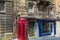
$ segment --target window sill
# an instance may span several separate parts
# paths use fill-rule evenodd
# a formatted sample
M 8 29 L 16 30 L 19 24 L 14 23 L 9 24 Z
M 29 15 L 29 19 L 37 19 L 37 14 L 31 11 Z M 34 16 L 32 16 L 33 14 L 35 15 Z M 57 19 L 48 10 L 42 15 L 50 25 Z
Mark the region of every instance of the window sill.
M 5 33 L 5 35 L 14 34 L 12 33 Z
M 6 11 L 0 11 L 0 13 L 6 13 Z

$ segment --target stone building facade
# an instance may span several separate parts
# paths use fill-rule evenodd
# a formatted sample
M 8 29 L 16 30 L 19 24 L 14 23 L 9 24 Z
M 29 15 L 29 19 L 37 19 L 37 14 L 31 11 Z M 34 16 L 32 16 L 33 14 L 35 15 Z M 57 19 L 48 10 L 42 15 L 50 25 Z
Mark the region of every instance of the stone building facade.
M 52 0 L 27 0 L 27 1 L 26 0 L 20 0 L 20 6 L 21 8 L 20 8 L 20 18 L 22 18 L 23 17 L 28 19 L 29 24 L 28 24 L 29 26 L 28 26 L 30 31 L 28 35 L 32 36 L 30 34 L 33 33 L 33 35 L 36 35 L 34 37 L 39 37 L 45 35 L 41 33 L 41 30 L 39 29 L 39 26 L 40 26 L 41 29 L 43 27 L 43 25 L 42 26 L 40 25 L 37 26 L 38 23 L 40 22 L 40 23 L 43 23 L 44 22 L 46 26 L 46 23 L 49 24 L 49 25 L 52 24 L 52 27 L 53 27 L 53 24 L 55 26 L 54 28 L 51 28 L 51 30 L 50 31 L 54 29 L 54 31 L 51 32 L 55 35 L 56 34 L 56 28 L 55 27 L 57 27 L 55 26 L 55 22 L 57 22 L 55 21 L 56 20 L 54 15 L 55 13 L 54 13 L 54 8 L 53 8 L 54 6 L 53 6 L 53 3 L 52 3 L 53 1 Z M 34 31 L 33 31 L 35 27 L 37 28 L 36 30 L 38 30 L 38 31 L 36 31 L 37 33 L 34 34 Z M 32 31 L 30 30 L 30 27 L 31 27 Z M 48 29 L 49 27 L 46 27 Z M 37 22 L 39 20 L 39 22 Z M 44 30 L 44 28 L 42 30 Z M 43 20 L 41 21 L 41 20 Z M 48 23 L 47 22 L 48 21 Z M 38 32 L 38 31 L 40 31 Z M 49 22 L 50 22 L 50 23 Z M 39 30 L 38 30 L 39 29 Z M 48 34 L 47 34 L 48 35 Z M 39 36 L 38 36 L 39 35 Z

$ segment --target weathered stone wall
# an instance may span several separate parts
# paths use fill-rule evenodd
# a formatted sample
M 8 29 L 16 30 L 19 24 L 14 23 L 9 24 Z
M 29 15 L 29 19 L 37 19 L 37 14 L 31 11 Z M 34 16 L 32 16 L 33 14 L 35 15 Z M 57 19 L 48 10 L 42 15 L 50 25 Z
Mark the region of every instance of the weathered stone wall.
M 60 36 L 60 21 L 56 21 L 56 36 Z

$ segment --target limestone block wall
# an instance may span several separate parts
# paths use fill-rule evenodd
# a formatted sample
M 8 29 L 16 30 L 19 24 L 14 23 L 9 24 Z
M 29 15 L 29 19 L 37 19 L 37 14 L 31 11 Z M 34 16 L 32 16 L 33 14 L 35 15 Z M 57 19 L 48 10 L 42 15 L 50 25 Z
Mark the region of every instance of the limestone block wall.
M 60 21 L 56 21 L 56 36 L 60 36 Z

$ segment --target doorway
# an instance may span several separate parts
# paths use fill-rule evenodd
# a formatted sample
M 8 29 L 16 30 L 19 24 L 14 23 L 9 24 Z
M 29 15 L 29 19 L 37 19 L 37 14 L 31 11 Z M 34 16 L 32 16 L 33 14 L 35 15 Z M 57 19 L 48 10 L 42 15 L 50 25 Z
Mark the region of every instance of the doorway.
M 54 23 L 50 22 L 52 23 L 49 23 L 49 28 L 51 36 L 54 36 Z
M 53 36 L 54 34 L 54 23 L 52 22 L 43 22 L 42 25 L 42 30 L 41 28 L 42 34 L 42 35 L 45 34 L 49 34 Z
M 33 21 L 29 21 L 29 30 L 28 28 L 29 32 L 28 30 L 29 35 L 28 33 L 29 37 L 37 37 L 38 35 L 38 23 L 37 22 L 32 20 Z
M 29 37 L 31 37 L 35 36 L 34 33 L 34 22 L 29 22 L 29 30 L 28 34 L 29 32 Z
M 39 32 L 39 37 L 43 36 L 47 36 L 51 35 L 52 36 L 56 35 L 56 21 L 54 20 L 46 20 L 38 19 Z

